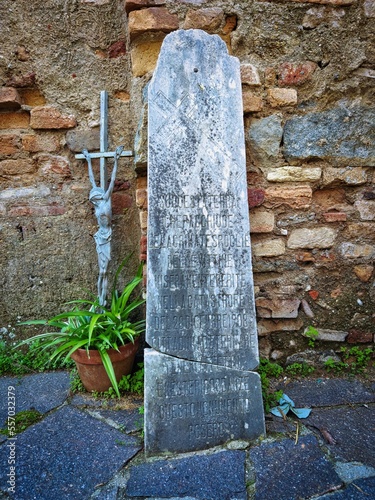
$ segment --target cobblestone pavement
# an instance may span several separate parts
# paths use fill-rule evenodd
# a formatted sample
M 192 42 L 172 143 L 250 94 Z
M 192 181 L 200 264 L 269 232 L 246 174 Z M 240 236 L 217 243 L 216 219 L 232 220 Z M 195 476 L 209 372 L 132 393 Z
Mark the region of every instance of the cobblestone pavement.
M 143 403 L 142 398 L 122 398 L 121 401 L 96 399 L 88 395 L 71 395 L 68 372 L 52 372 L 19 377 L 0 377 L 1 406 L 0 411 L 0 427 L 6 428 L 8 411 L 12 411 L 12 396 L 8 397 L 9 393 L 15 394 L 15 412 L 34 409 L 40 413 L 40 419 L 16 436 L 8 438 L 0 433 L 0 499 L 10 498 L 18 500 L 78 500 L 89 499 L 112 500 L 170 499 L 199 500 L 284 500 L 317 499 L 338 500 L 375 498 L 375 384 L 336 378 L 307 379 L 292 382 L 283 388 L 299 407 L 311 407 L 312 411 L 308 419 L 278 418 L 271 415 L 266 416 L 267 436 L 255 442 L 231 441 L 224 446 L 202 452 L 171 456 L 144 458 L 142 437 L 142 417 L 139 410 Z

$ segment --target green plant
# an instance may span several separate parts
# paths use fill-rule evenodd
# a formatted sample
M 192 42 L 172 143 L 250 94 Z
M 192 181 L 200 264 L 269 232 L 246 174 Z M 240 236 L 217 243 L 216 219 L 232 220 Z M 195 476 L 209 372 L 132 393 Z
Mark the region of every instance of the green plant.
M 120 394 L 128 393 L 143 394 L 144 388 L 144 363 L 137 363 L 138 370 L 128 375 L 123 376 L 118 383 L 118 387 Z M 93 395 L 96 397 L 100 397 L 110 399 L 116 398 L 117 394 L 112 386 L 108 390 L 102 393 L 94 393 Z
M 279 377 L 283 372 L 283 368 L 276 363 L 271 362 L 265 358 L 261 358 L 260 363 L 258 369 L 258 373 L 260 374 L 262 389 L 263 404 L 266 413 L 269 412 L 271 407 L 276 405 L 277 402 L 281 397 L 283 393 L 282 391 L 277 391 L 273 392 L 270 388 L 270 377 L 275 378 Z
M 0 375 L 6 374 L 21 375 L 36 372 L 42 372 L 48 369 L 52 369 L 52 370 L 69 368 L 74 365 L 74 362 L 70 359 L 66 361 L 62 360 L 50 360 L 52 354 L 52 350 L 45 350 L 41 351 L 41 341 L 37 339 L 38 340 L 31 341 L 25 350 L 15 349 L 13 345 L 9 345 L 4 341 L 0 341 Z
M 315 371 L 315 368 L 305 363 L 293 363 L 285 368 L 285 371 L 289 374 L 294 376 L 299 375 L 303 377 L 307 376 Z
M 316 340 L 318 339 L 319 333 L 317 329 L 310 325 L 306 330 L 305 332 L 305 336 L 309 338 L 309 340 L 308 345 L 313 348 L 315 345 Z
M 9 420 L 7 423 L 8 427 L 0 429 L 0 434 L 10 435 L 14 436 L 14 435 L 24 431 L 28 427 L 33 424 L 41 420 L 43 416 L 41 413 L 34 409 L 29 410 L 24 410 L 17 413 L 14 418 L 14 421 L 12 421 L 12 429 L 10 433 L 9 424 Z
M 345 370 L 347 370 L 349 366 L 348 364 L 341 361 L 337 361 L 332 358 L 330 358 L 325 361 L 324 365 L 325 369 L 329 372 L 333 372 L 340 373 Z
M 19 345 L 28 344 L 37 340 L 41 341 L 38 347 L 41 351 L 48 350 L 53 350 L 49 360 L 68 360 L 77 349 L 86 349 L 89 357 L 89 349 L 94 349 L 98 351 L 107 374 L 117 396 L 120 397 L 118 386 L 112 364 L 108 352 L 110 348 L 118 350 L 121 345 L 134 341 L 144 329 L 145 320 L 133 321 L 132 315 L 136 309 L 144 303 L 144 299 L 138 297 L 131 300 L 132 293 L 142 280 L 142 264 L 138 269 L 136 276 L 126 285 L 120 294 L 116 288 L 119 275 L 131 256 L 129 256 L 120 265 L 116 272 L 109 305 L 101 306 L 98 297 L 93 300 L 77 300 L 67 303 L 73 305 L 73 309 L 59 314 L 48 320 L 33 320 L 19 323 L 25 325 L 39 325 L 52 327 L 60 331 L 55 331 L 39 334 L 20 343 Z

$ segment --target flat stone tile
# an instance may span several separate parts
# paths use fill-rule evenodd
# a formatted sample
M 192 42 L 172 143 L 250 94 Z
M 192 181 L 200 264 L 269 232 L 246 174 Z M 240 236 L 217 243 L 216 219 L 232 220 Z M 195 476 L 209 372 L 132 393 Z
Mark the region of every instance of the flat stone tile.
M 127 433 L 137 431 L 143 428 L 143 415 L 139 413 L 139 408 L 132 408 L 134 409 L 122 410 L 96 410 L 93 412 L 89 412 L 92 416 L 101 418 L 106 419 L 121 427 L 121 431 Z
M 60 499 L 69 500 L 86 499 L 95 491 L 95 487 L 110 480 L 115 473 L 141 449 L 136 438 L 126 435 L 83 412 L 74 408 L 65 406 L 48 416 L 41 422 L 29 428 L 17 437 L 16 444 L 16 494 L 12 497 L 18 500 L 53 500 Z M 7 492 L 7 467 L 0 467 L 0 489 Z M 7 443 L 0 445 L 0 464 L 6 464 L 8 455 Z
M 0 377 L 0 399 L 7 401 L 8 387 L 13 386 L 15 389 L 16 413 L 33 408 L 43 414 L 63 404 L 69 394 L 70 386 L 70 377 L 68 372 L 47 372 L 24 376 L 22 378 L 14 377 Z M 0 411 L 0 427 L 2 427 L 7 419 L 7 406 L 1 404 Z
M 317 500 L 368 500 L 375 498 L 375 477 L 357 480 L 349 485 L 343 489 L 328 495 L 321 496 L 314 499 Z
M 255 488 L 255 500 L 283 500 L 306 499 L 313 495 L 322 494 L 342 486 L 342 482 L 331 464 L 322 453 L 317 440 L 314 436 L 307 436 L 299 439 L 297 446 L 293 440 L 285 439 L 280 442 L 264 443 L 250 451 L 250 457 L 254 463 L 256 479 Z
M 328 379 L 321 378 L 317 379 L 309 379 L 297 381 L 293 381 L 287 384 L 280 384 L 277 388 L 284 391 L 295 403 L 297 408 L 298 407 L 336 406 L 334 405 L 375 402 L 375 389 L 365 387 L 360 381 L 341 379 Z
M 245 471 L 245 451 L 224 451 L 210 455 L 203 455 L 171 460 L 160 460 L 139 465 L 131 468 L 126 493 L 128 497 L 160 497 L 164 498 L 181 497 L 191 497 L 198 500 L 246 500 Z
M 333 455 L 346 461 L 357 461 L 370 466 L 375 467 L 375 408 L 373 404 L 367 407 L 355 407 L 351 406 L 336 408 L 330 408 L 314 409 L 311 413 L 309 417 L 305 419 L 304 424 L 316 426 L 320 429 L 326 429 L 332 436 L 335 440 L 337 444 L 327 445 Z

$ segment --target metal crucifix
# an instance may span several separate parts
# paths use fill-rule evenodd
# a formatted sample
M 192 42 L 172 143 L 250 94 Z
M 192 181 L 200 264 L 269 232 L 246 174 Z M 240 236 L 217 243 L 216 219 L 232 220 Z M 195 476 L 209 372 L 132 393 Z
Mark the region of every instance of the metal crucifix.
M 95 214 L 99 228 L 94 236 L 98 258 L 99 271 L 98 284 L 98 296 L 100 305 L 104 306 L 106 302 L 108 283 L 107 273 L 109 263 L 111 258 L 112 214 L 111 197 L 114 186 L 117 171 L 118 159 L 124 156 L 133 156 L 133 151 L 123 151 L 123 146 L 117 147 L 114 152 L 108 152 L 108 93 L 105 91 L 101 91 L 100 98 L 100 152 L 94 153 L 90 153 L 85 149 L 82 154 L 75 155 L 75 159 L 87 159 L 89 177 L 92 187 L 89 195 L 89 199 L 95 207 Z M 96 185 L 92 167 L 92 158 L 100 158 L 100 185 Z M 109 181 L 106 163 L 106 158 L 114 158 L 114 164 Z

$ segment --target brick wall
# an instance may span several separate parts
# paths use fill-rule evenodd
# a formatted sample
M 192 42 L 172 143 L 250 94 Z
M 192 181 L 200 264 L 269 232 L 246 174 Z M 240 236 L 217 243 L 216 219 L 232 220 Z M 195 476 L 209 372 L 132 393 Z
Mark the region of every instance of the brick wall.
M 276 360 L 307 345 L 303 332 L 308 325 L 316 326 L 328 347 L 351 343 L 372 343 L 374 338 L 375 173 L 373 81 L 375 75 L 373 34 L 374 0 L 249 1 L 209 0 L 81 0 L 76 7 L 54 0 L 47 5 L 38 0 L 32 13 L 26 18 L 27 2 L 6 1 L 8 15 L 3 23 L 6 42 L 2 53 L 0 105 L 0 222 L 3 251 L 0 261 L 4 291 L 0 326 L 13 325 L 19 312 L 23 318 L 56 311 L 62 301 L 77 297 L 79 288 L 95 288 L 96 258 L 92 237 L 97 225 L 87 198 L 89 188 L 85 168 L 73 155 L 85 147 L 92 150 L 98 146 L 98 105 L 100 89 L 108 90 L 110 97 L 110 143 L 135 150 L 134 163 L 124 160 L 114 195 L 114 262 L 119 261 L 128 250 L 140 247 L 141 260 L 146 260 L 147 216 L 147 104 L 142 94 L 155 66 L 164 36 L 173 30 L 196 28 L 221 36 L 231 53 L 240 59 L 247 154 L 248 188 L 256 297 L 261 353 Z

